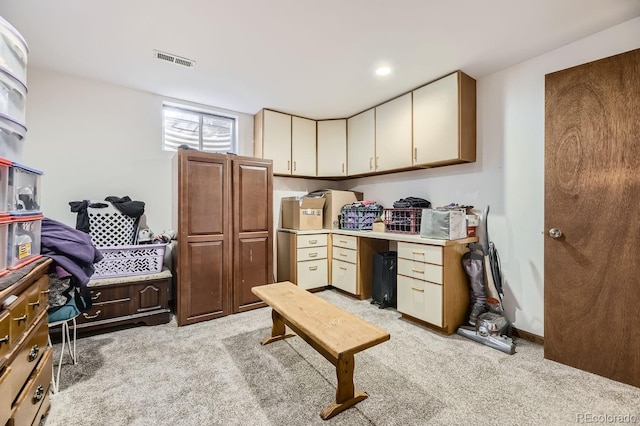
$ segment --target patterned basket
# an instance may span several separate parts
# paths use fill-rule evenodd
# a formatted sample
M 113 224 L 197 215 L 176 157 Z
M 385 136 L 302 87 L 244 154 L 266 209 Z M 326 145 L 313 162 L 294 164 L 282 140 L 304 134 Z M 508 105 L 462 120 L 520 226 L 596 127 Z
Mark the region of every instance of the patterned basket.
M 166 244 L 146 244 L 142 245 L 113 247 L 98 247 L 99 251 L 103 254 L 104 259 L 94 265 L 95 272 L 92 278 L 102 278 L 149 274 L 156 273 L 162 271 Z
M 383 208 L 379 204 L 368 206 L 356 206 L 346 205 L 341 208 L 340 223 L 340 229 L 367 230 L 371 230 L 375 219 L 381 216 Z
M 99 208 L 88 207 L 87 211 L 89 218 L 90 235 L 95 246 L 99 248 L 104 247 L 129 246 L 135 244 L 136 240 L 138 222 L 136 218 L 125 215 L 109 203 L 109 207 Z
M 384 216 L 385 232 L 393 233 L 416 234 L 420 234 L 422 208 L 391 208 L 387 209 L 384 209 Z

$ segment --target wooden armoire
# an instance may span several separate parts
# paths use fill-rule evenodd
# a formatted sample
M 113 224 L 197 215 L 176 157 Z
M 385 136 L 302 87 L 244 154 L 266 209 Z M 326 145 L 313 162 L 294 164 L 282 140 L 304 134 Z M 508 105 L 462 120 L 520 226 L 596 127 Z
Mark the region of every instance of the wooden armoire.
M 174 295 L 177 323 L 180 326 L 208 320 L 247 310 L 265 306 L 251 291 L 252 287 L 273 282 L 273 210 L 272 206 L 273 182 L 272 161 L 228 154 L 207 153 L 181 148 L 173 158 L 173 225 L 177 232 L 178 245 L 174 258 L 174 271 L 176 275 L 176 287 Z

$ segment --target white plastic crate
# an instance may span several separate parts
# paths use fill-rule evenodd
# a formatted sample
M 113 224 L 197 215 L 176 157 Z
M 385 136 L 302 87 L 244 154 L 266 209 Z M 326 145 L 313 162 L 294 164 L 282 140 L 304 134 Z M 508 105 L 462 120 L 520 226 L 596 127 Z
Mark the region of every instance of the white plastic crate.
M 94 264 L 95 272 L 92 278 L 96 279 L 113 277 L 137 275 L 157 273 L 162 271 L 166 244 L 150 244 L 114 247 L 99 247 L 98 250 L 103 254 L 104 258 L 99 263 Z
M 88 207 L 87 210 L 89 221 L 90 235 L 95 246 L 99 248 L 113 248 L 123 246 L 130 246 L 136 243 L 137 227 L 137 219 L 124 214 L 107 202 L 101 202 L 109 204 L 109 207 L 99 208 Z

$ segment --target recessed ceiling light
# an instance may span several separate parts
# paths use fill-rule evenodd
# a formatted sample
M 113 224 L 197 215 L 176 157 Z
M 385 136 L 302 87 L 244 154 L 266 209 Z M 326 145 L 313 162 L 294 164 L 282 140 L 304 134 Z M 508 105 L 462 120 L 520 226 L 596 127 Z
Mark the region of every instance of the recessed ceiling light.
M 384 67 L 378 67 L 375 72 L 376 74 L 377 75 L 382 76 L 387 75 L 391 73 L 391 71 L 390 67 L 382 66 Z

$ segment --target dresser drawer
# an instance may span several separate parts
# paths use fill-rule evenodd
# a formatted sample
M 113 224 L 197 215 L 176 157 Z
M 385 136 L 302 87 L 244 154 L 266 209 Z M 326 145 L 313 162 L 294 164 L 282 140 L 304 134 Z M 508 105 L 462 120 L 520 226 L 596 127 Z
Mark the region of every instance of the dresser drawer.
M 5 397 L 5 395 L 10 395 L 11 391 L 8 379 L 10 375 L 12 370 L 10 366 L 6 366 L 3 370 L 0 371 L 0 394 L 3 397 L 0 397 L 0 425 L 5 425 L 11 416 L 12 399 L 8 397 Z
M 340 247 L 332 247 L 332 259 L 344 261 L 350 263 L 357 264 L 357 251 Z
M 328 285 L 328 262 L 325 258 L 324 259 L 316 260 L 300 262 L 297 263 L 297 285 L 304 289 L 309 289 L 321 287 Z
M 102 303 L 122 301 L 130 299 L 130 291 L 129 287 L 125 286 L 93 286 L 89 288 L 92 302 L 93 305 L 97 305 Z
M 10 315 L 10 344 L 12 345 L 17 341 L 19 337 L 27 328 L 28 319 L 27 310 L 27 296 L 23 293 L 12 303 L 7 308 Z
M 356 267 L 357 265 L 334 259 L 332 261 L 332 285 L 337 288 L 341 289 L 355 295 L 357 294 Z
M 36 324 L 32 328 L 29 333 L 18 347 L 16 355 L 11 364 L 12 371 L 10 373 L 8 378 L 11 400 L 13 401 L 33 371 L 35 367 L 48 347 L 48 317 L 46 312 L 43 312 L 37 320 Z
M 420 280 L 398 275 L 397 280 L 397 310 L 402 313 L 406 314 L 442 328 L 443 321 L 442 316 L 442 286 Z
M 0 358 L 4 356 L 7 352 L 8 354 L 11 344 L 10 331 L 11 317 L 9 311 L 4 310 L 0 312 Z M 0 425 L 2 424 L 0 421 Z
M 131 308 L 131 301 L 128 297 L 124 299 L 119 299 L 115 301 L 103 302 L 99 304 L 94 303 L 92 307 L 89 311 L 81 313 L 76 319 L 77 324 L 84 324 L 129 315 Z
M 299 248 L 325 246 L 327 245 L 327 234 L 310 234 L 306 235 L 297 235 L 297 248 Z
M 303 261 L 319 259 L 327 259 L 327 246 L 321 247 L 298 248 L 297 253 L 297 262 Z
M 443 284 L 443 266 L 410 260 L 401 258 L 402 259 L 398 259 L 398 274 L 407 276 L 408 277 L 425 281 L 428 281 L 439 284 Z
M 40 280 L 44 281 L 48 283 L 48 280 L 42 277 L 31 286 L 25 293 L 27 298 L 26 312 L 28 317 L 27 323 L 27 327 L 36 319 L 40 312 L 44 311 L 48 303 L 42 304 L 41 291 Z
M 401 258 L 440 265 L 443 265 L 443 256 L 442 247 L 420 244 L 402 242 L 398 242 L 398 258 Z
M 357 248 L 357 237 L 344 235 L 334 234 L 332 237 L 332 245 L 335 247 L 341 247 L 356 250 Z
M 12 417 L 14 425 L 31 425 L 39 412 L 41 412 L 41 405 L 48 402 L 49 385 L 52 377 L 52 350 L 47 347 L 40 362 L 17 399 L 13 409 Z

